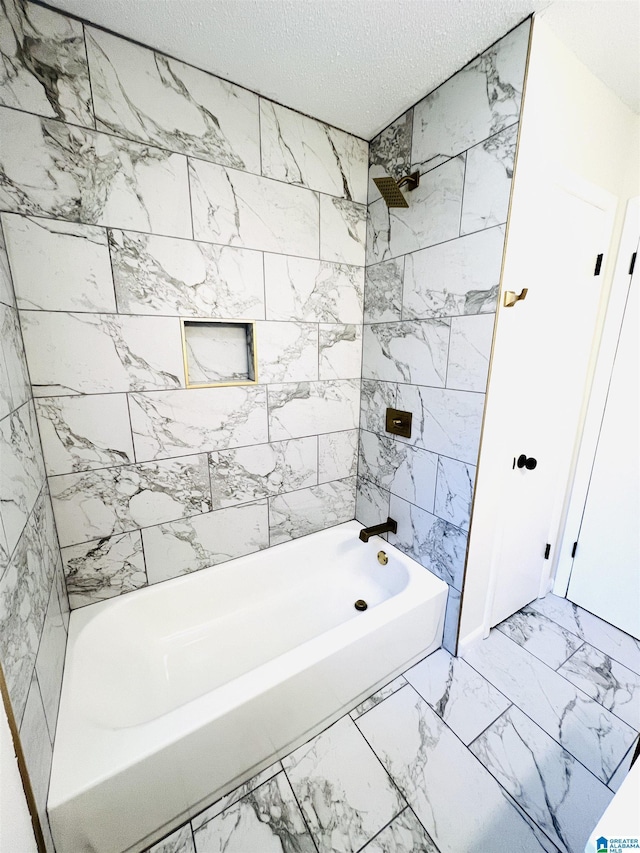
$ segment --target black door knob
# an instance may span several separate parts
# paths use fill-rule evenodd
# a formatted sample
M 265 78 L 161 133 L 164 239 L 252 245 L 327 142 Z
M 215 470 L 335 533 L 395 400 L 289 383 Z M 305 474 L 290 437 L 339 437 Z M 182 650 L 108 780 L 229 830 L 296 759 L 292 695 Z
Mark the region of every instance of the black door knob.
M 522 454 L 518 457 L 516 465 L 520 469 L 525 468 L 528 470 L 534 470 L 537 465 L 537 460 L 532 457 L 528 457 L 524 454 Z

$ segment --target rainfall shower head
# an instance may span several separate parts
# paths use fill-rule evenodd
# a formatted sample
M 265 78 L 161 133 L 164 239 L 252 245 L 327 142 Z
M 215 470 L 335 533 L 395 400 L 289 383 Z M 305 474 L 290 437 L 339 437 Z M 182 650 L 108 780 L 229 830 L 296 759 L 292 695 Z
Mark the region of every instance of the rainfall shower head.
M 408 190 L 414 190 L 419 184 L 420 173 L 418 171 L 406 176 L 397 181 L 391 177 L 373 178 L 384 200 L 389 208 L 408 208 L 409 204 L 400 189 L 400 187 L 406 184 Z

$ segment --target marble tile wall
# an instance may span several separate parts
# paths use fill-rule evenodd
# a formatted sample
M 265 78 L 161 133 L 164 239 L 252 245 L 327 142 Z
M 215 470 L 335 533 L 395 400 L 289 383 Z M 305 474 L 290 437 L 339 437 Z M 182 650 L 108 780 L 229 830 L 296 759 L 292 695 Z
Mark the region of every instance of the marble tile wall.
M 370 143 L 360 438 L 356 517 L 367 526 L 392 516 L 398 523 L 398 533 L 388 539 L 450 585 L 444 643 L 451 652 L 455 650 L 461 591 L 464 581 L 465 556 L 481 428 L 529 36 L 529 21 L 521 24 L 391 124 Z M 372 178 L 389 174 L 397 179 L 417 169 L 421 174 L 419 187 L 407 194 L 408 209 L 388 209 Z M 410 439 L 391 436 L 384 428 L 384 412 L 388 406 L 413 412 L 413 431 Z
M 35 410 L 2 228 L 0 228 L 0 659 L 23 749 L 48 849 L 53 850 L 45 809 L 66 646 L 69 608 L 61 557 L 48 487 Z
M 66 582 L 72 609 L 273 545 L 354 518 L 360 394 L 369 143 L 274 103 L 183 63 L 23 0 L 3 0 L 0 12 L 2 63 L 0 70 L 0 212 L 17 299 L 2 306 L 9 342 L 17 332 L 16 307 L 21 320 L 31 385 L 10 351 L 1 368 L 19 388 L 3 381 L 5 425 L 19 431 L 24 445 L 40 432 L 45 457 L 36 464 L 27 450 L 14 463 L 23 492 L 4 505 L 0 547 L 12 550 L 47 477 L 60 537 Z M 185 389 L 179 318 L 256 321 L 259 383 L 253 386 Z M 19 704 L 24 706 L 32 672 L 20 673 Z M 436 322 L 433 335 L 449 334 Z

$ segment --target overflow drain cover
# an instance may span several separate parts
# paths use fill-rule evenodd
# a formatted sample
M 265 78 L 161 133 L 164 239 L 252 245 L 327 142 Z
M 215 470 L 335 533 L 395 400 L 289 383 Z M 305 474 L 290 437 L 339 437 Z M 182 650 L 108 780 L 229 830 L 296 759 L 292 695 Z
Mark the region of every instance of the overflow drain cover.
M 355 609 L 359 611 L 363 611 L 367 609 L 369 607 L 368 606 L 367 602 L 361 599 L 358 599 L 354 604 Z

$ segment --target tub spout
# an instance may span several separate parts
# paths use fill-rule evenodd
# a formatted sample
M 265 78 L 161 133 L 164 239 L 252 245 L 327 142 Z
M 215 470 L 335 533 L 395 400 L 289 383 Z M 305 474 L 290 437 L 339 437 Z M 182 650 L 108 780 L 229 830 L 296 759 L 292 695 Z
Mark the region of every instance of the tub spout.
M 359 536 L 360 540 L 367 543 L 371 536 L 379 535 L 388 532 L 397 533 L 397 522 L 391 518 L 388 517 L 386 522 L 381 523 L 381 524 L 365 528 L 360 531 Z

